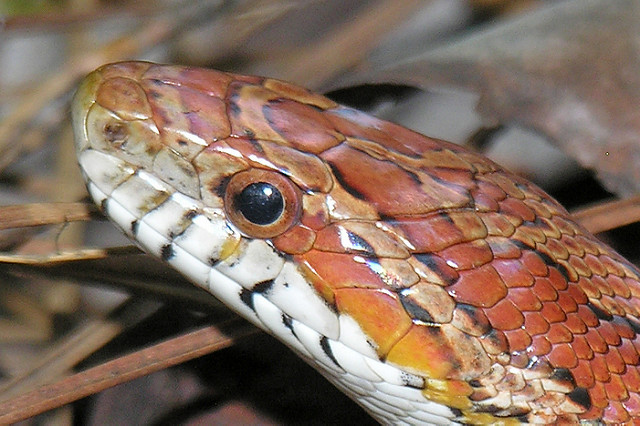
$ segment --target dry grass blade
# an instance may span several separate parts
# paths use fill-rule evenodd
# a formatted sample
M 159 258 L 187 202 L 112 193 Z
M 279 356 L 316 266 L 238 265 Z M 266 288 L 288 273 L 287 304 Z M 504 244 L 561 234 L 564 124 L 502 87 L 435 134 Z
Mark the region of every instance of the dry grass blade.
M 122 330 L 139 322 L 157 310 L 160 304 L 156 302 L 130 300 L 125 302 L 111 314 L 109 318 L 101 319 L 94 319 L 78 326 L 76 330 L 68 334 L 58 342 L 41 353 L 34 365 L 29 366 L 22 375 L 13 378 L 9 381 L 0 386 L 0 400 L 5 400 L 33 389 L 37 386 L 52 382 L 55 378 L 59 377 L 118 335 Z
M 234 319 L 217 326 L 207 326 L 178 337 L 171 339 L 134 353 L 119 358 L 60 380 L 50 385 L 46 385 L 36 390 L 4 402 L 0 404 L 0 424 L 13 423 L 36 415 L 53 408 L 58 407 L 86 396 L 135 378 L 205 355 L 233 344 L 236 340 L 255 333 L 257 329 L 240 319 Z
M 4 253 L 0 253 L 0 263 L 14 265 L 31 265 L 41 267 L 45 267 L 72 262 L 105 259 L 114 256 L 118 256 L 135 254 L 139 254 L 140 250 L 135 246 L 132 245 L 128 246 L 123 246 L 104 248 L 96 248 L 80 249 L 69 251 L 63 251 L 39 255 L 38 254 Z
M 0 254 L 0 264 L 9 275 L 56 280 L 78 284 L 80 286 L 105 286 L 165 300 L 177 300 L 189 303 L 192 307 L 208 310 L 221 308 L 221 304 L 216 298 L 202 288 L 194 286 L 176 272 L 159 261 L 140 253 L 136 246 L 125 246 L 106 249 L 81 249 L 74 252 L 29 256 L 14 254 Z
M 39 226 L 57 224 L 75 221 L 87 221 L 93 219 L 99 213 L 94 205 L 87 203 L 78 202 L 74 203 L 39 203 L 4 206 L 0 207 L 0 230 L 15 228 Z
M 0 250 L 12 249 L 25 243 L 37 232 L 35 228 L 48 225 L 65 225 L 72 222 L 81 221 L 88 221 L 95 218 L 98 214 L 97 208 L 87 203 L 72 202 L 68 203 L 40 203 L 0 206 Z M 16 254 L 8 254 L 9 257 L 21 257 Z
M 640 222 L 640 196 L 636 196 L 625 199 L 601 203 L 595 206 L 583 208 L 572 212 L 573 217 L 590 231 L 594 234 L 610 230 L 637 222 Z

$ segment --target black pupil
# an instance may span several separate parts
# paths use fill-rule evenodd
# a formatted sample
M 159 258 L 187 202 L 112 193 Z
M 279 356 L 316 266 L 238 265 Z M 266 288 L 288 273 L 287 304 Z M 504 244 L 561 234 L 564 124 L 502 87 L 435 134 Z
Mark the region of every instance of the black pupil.
M 267 225 L 276 221 L 281 215 L 284 209 L 284 203 L 283 198 L 279 190 L 271 184 L 264 182 L 257 182 L 246 186 L 236 198 L 236 206 L 246 219 L 255 224 L 262 225 Z

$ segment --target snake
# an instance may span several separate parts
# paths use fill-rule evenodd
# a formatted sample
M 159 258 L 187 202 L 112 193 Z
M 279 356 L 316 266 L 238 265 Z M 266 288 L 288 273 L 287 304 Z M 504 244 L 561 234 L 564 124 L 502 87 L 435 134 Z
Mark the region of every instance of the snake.
M 340 104 L 304 88 L 277 79 L 241 75 L 200 68 L 133 61 L 104 65 L 83 79 L 72 101 L 72 120 L 78 161 L 90 195 L 105 214 L 146 252 L 161 259 L 243 317 L 281 341 L 382 424 L 632 423 L 640 420 L 640 270 L 575 222 L 560 204 L 534 184 L 480 155 L 453 143 L 431 138 Z

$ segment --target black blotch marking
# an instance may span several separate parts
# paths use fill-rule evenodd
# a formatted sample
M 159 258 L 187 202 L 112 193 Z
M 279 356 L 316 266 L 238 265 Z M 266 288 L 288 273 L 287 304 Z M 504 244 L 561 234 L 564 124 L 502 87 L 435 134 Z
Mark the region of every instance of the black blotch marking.
M 379 214 L 380 220 L 384 222 L 388 222 L 393 224 L 397 224 L 398 222 L 394 216 L 385 214 L 381 212 L 377 213 Z
M 217 195 L 219 198 L 224 199 L 225 197 L 226 189 L 231 178 L 232 177 L 227 177 L 223 179 L 222 179 L 220 183 L 216 186 L 212 186 L 211 188 L 211 192 Z
M 261 294 L 265 294 L 269 292 L 273 286 L 274 282 L 273 278 L 272 280 L 268 280 L 255 284 L 251 291 L 254 293 Z
M 581 387 L 577 387 L 566 395 L 569 399 L 578 404 L 584 407 L 588 411 L 592 406 L 592 402 L 589 393 L 586 389 Z
M 492 404 L 488 405 L 484 405 L 480 407 L 477 408 L 478 412 L 493 414 L 503 410 L 503 408 Z
M 517 247 L 521 250 L 528 250 L 535 251 L 535 248 L 528 245 L 522 241 L 515 239 L 511 239 L 508 241 L 510 241 Z
M 548 267 L 552 267 L 558 270 L 563 276 L 567 282 L 571 282 L 570 280 L 569 273 L 566 267 L 556 262 L 548 255 L 544 253 L 539 251 L 534 251 L 543 261 Z
M 161 251 L 161 258 L 163 261 L 167 261 L 171 259 L 175 254 L 171 243 L 162 246 Z
M 374 248 L 363 238 L 359 235 L 348 231 L 347 235 L 351 246 L 355 248 L 355 250 L 369 254 L 375 254 Z
M 423 184 L 423 183 L 419 176 L 415 173 L 411 171 L 403 169 L 400 169 L 409 176 L 414 182 L 415 184 L 419 186 Z
M 523 414 L 516 417 L 516 419 L 520 422 L 524 424 L 528 424 L 529 423 L 528 414 Z
M 479 379 L 472 379 L 468 382 L 470 386 L 476 388 L 482 387 L 485 386 L 480 383 Z
M 100 206 L 101 211 L 107 216 L 108 210 L 109 199 L 107 198 L 106 198 L 101 201 Z
M 346 181 L 337 166 L 330 162 L 329 161 L 329 165 L 336 179 L 343 189 L 356 198 L 362 200 L 367 200 L 367 197 L 356 189 L 350 186 Z
M 568 282 L 570 282 L 570 278 L 568 270 L 564 265 L 560 264 L 555 264 L 557 265 L 556 267 L 561 274 L 565 279 Z
M 500 338 L 498 332 L 498 330 L 491 328 L 492 329 L 483 335 L 482 334 L 482 339 L 484 339 L 488 342 L 495 346 L 497 346 L 504 342 Z
M 405 387 L 422 390 L 424 389 L 424 385 L 420 386 L 414 378 L 415 376 L 410 375 L 410 374 L 405 372 L 401 372 L 401 379 Z
M 137 235 L 138 230 L 139 226 L 139 220 L 136 219 L 131 222 L 130 228 L 133 235 Z
M 626 321 L 636 334 L 640 335 L 640 322 L 635 318 L 627 318 L 629 317 L 623 319 L 627 320 Z
M 280 251 L 276 251 L 276 253 L 278 256 L 286 261 L 292 261 L 294 260 L 294 256 L 290 254 L 286 253 L 281 253 Z
M 255 138 L 251 137 L 248 140 L 248 141 L 255 150 L 260 153 L 264 154 L 264 150 L 262 146 L 258 142 Z M 250 129 L 245 129 L 245 133 L 249 130 L 252 134 L 254 136 L 252 131 Z M 247 136 L 250 136 L 248 133 Z
M 596 315 L 598 319 L 606 321 L 611 321 L 613 320 L 613 316 L 609 313 L 603 310 L 590 302 L 588 302 L 586 306 Z
M 214 266 L 215 266 L 222 261 L 220 260 L 222 259 L 211 257 L 207 259 L 209 265 L 213 267 Z
M 289 329 L 295 336 L 295 332 L 293 328 L 292 317 L 288 315 L 283 313 L 281 317 L 282 317 L 282 321 L 285 327 Z
M 250 139 L 256 138 L 255 137 L 255 133 L 252 129 L 248 128 L 244 128 L 246 129 L 243 129 L 244 134 Z
M 430 314 L 422 307 L 408 297 L 411 292 L 411 289 L 403 289 L 399 294 L 400 301 L 402 305 L 409 315 L 413 318 L 420 321 L 427 323 L 434 323 L 434 321 Z
M 200 213 L 196 210 L 191 209 L 184 212 L 182 218 L 183 221 L 188 221 L 190 222 Z M 185 233 L 189 228 L 189 226 L 186 226 L 178 232 L 177 233 L 173 230 L 170 230 L 169 237 L 169 239 L 173 240 L 179 236 Z
M 436 339 L 440 341 L 442 346 L 447 345 L 447 340 L 441 328 L 436 326 L 426 326 L 426 331 L 430 334 Z M 451 365 L 452 371 L 461 370 L 462 365 L 459 359 L 453 356 L 449 361 Z
M 637 335 L 639 333 L 638 332 L 627 318 L 617 315 L 613 315 L 613 318 L 612 323 L 617 325 L 620 326 L 627 327 L 634 331 Z
M 184 215 L 184 217 L 185 219 L 190 221 L 194 219 L 199 213 L 197 210 L 188 210 Z
M 446 212 L 440 212 L 439 215 L 440 217 L 450 224 L 451 224 L 455 226 L 455 222 L 451 219 L 450 215 Z
M 456 418 L 460 418 L 464 415 L 463 414 L 462 410 L 457 408 L 451 407 L 448 408 L 452 411 L 452 412 Z
M 438 261 L 439 257 L 430 253 L 423 253 L 419 254 L 414 254 L 415 258 L 430 269 L 444 280 L 447 287 L 448 286 L 454 284 L 458 280 L 458 276 L 451 276 L 447 271 L 442 269 Z
M 253 300 L 253 292 L 249 290 L 243 288 L 240 292 L 239 295 L 241 301 L 252 310 L 255 311 Z
M 568 383 L 574 386 L 576 385 L 575 380 L 573 376 L 570 371 L 566 368 L 555 368 L 551 375 L 550 374 L 550 379 L 555 380 L 562 382 Z
M 486 335 L 494 330 L 490 324 L 486 320 L 483 316 L 483 312 L 481 308 L 476 307 L 472 305 L 461 303 L 456 304 L 456 309 L 461 315 L 465 315 L 470 318 L 471 318 L 473 323 L 477 324 L 486 323 L 486 328 L 479 331 L 484 335 Z
M 335 357 L 330 346 L 328 339 L 326 336 L 322 336 L 320 340 L 320 345 L 323 351 L 331 360 L 338 368 L 342 369 L 342 368 Z
M 438 266 L 435 260 L 436 259 L 435 255 L 434 255 L 430 253 L 416 253 L 418 254 L 414 254 L 414 255 L 419 261 L 430 269 L 435 270 L 439 267 Z
M 546 265 L 551 267 L 555 267 L 559 266 L 550 256 L 544 253 L 539 251 L 535 251 L 535 252 L 543 261 Z
M 181 145 L 179 146 L 184 147 L 188 145 L 188 142 L 184 140 L 180 139 L 177 140 L 178 145 Z
M 552 267 L 558 270 L 567 282 L 571 282 L 568 270 L 565 266 L 554 261 L 551 257 L 544 253 L 539 251 L 534 247 L 532 247 L 523 242 L 519 240 L 513 239 L 509 239 L 513 244 L 521 250 L 528 250 L 533 252 L 540 257 L 543 262 L 549 267 Z
M 275 130 L 278 134 L 282 134 L 279 130 L 279 126 L 277 125 L 277 121 L 273 119 L 272 114 L 272 107 L 282 103 L 284 101 L 280 98 L 276 99 L 273 99 L 266 102 L 262 107 L 261 111 L 265 119 L 271 128 Z
M 229 97 L 228 102 L 228 114 L 231 115 L 237 116 L 241 114 L 242 110 L 238 105 L 236 101 L 238 97 L 238 93 L 234 93 Z

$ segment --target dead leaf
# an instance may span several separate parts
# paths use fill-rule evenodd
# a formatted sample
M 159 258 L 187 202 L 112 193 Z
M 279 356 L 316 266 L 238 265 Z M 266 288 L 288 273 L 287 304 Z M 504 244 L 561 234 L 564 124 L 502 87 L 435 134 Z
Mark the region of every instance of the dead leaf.
M 636 0 L 572 0 L 557 3 L 503 23 L 474 32 L 455 43 L 448 44 L 381 69 L 365 72 L 342 81 L 340 85 L 368 82 L 392 82 L 414 85 L 426 89 L 445 86 L 469 89 L 480 94 L 479 110 L 488 125 L 511 123 L 537 130 L 551 139 L 585 167 L 596 170 L 600 179 L 608 189 L 620 195 L 627 195 L 640 191 L 640 48 L 640 2 Z

